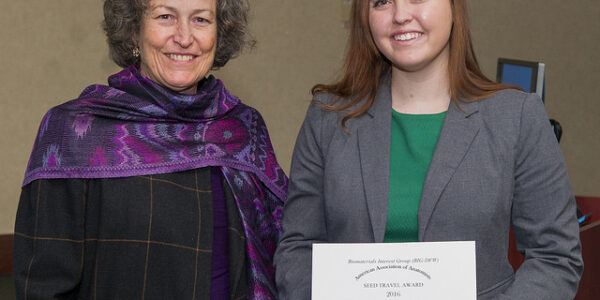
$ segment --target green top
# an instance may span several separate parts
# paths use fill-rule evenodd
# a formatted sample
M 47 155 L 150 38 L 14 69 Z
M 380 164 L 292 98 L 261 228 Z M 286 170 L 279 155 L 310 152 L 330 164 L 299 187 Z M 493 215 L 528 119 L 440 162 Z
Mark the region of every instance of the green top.
M 413 115 L 400 113 L 392 110 L 390 169 L 390 180 L 388 217 L 384 242 L 418 242 L 418 212 L 422 190 L 427 172 L 438 140 L 446 113 Z

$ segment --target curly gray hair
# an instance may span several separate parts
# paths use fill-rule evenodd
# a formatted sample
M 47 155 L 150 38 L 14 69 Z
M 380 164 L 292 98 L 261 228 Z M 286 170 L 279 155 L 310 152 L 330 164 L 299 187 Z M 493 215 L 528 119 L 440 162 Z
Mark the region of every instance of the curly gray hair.
M 110 58 L 118 65 L 124 67 L 134 64 L 139 67 L 140 59 L 133 55 L 133 49 L 137 47 L 133 37 L 139 33 L 142 19 L 150 0 L 104 0 L 104 20 L 102 24 L 107 37 Z M 213 70 L 222 67 L 231 59 L 237 56 L 247 47 L 253 47 L 255 43 L 248 30 L 248 6 L 245 0 L 217 0 L 217 45 L 215 57 L 212 67 Z

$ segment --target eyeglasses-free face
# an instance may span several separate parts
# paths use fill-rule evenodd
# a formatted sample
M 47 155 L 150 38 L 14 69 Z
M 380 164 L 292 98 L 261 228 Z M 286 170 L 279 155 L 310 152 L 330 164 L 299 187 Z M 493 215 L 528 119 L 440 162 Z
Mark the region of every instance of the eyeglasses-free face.
M 379 50 L 392 64 L 394 68 L 404 72 L 415 72 L 435 64 L 447 65 L 449 54 L 449 41 L 453 23 L 452 9 L 450 0 L 369 0 L 369 26 L 375 43 Z
M 192 94 L 196 92 L 198 82 L 205 76 L 212 66 L 215 55 L 217 35 L 216 0 L 151 0 L 142 20 L 140 32 L 137 38 L 141 57 L 140 70 L 142 74 L 155 82 L 179 93 Z

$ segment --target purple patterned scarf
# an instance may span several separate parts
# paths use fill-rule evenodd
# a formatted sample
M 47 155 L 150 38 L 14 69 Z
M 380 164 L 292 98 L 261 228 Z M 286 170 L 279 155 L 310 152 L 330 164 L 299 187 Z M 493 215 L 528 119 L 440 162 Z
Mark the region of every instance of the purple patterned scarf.
M 277 162 L 264 121 L 256 110 L 243 104 L 228 92 L 220 80 L 210 76 L 200 81 L 197 93 L 193 95 L 178 94 L 156 84 L 143 76 L 133 65 L 108 78 L 109 86 L 93 85 L 86 88 L 79 98 L 50 109 L 43 119 L 30 158 L 23 185 L 37 179 L 62 178 L 105 178 L 168 173 L 210 166 L 220 166 L 237 202 L 246 235 L 250 269 L 249 299 L 276 299 L 272 259 L 281 229 L 282 204 L 286 198 L 288 179 Z

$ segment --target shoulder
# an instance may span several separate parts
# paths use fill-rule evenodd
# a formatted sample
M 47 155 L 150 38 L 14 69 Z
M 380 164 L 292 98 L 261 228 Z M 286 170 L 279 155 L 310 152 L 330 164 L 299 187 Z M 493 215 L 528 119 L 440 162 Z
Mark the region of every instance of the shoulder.
M 344 116 L 350 108 L 348 110 L 336 111 L 330 110 L 325 107 L 343 104 L 346 99 L 330 93 L 317 93 L 311 101 L 308 107 L 304 121 L 303 127 L 309 127 L 319 131 L 320 135 L 332 136 L 336 130 L 339 131 L 343 131 L 341 121 Z
M 239 102 L 231 112 L 230 116 L 240 121 L 246 125 L 246 127 L 263 127 L 266 131 L 266 124 L 264 119 L 260 112 L 255 108 L 246 104 Z
M 506 89 L 497 92 L 489 97 L 479 101 L 479 111 L 482 115 L 482 120 L 519 120 L 525 117 L 529 118 L 534 117 L 539 118 L 543 116 L 545 117 L 545 111 L 543 103 L 540 97 L 536 94 L 528 93 L 513 89 Z
M 323 156 L 327 156 L 331 149 L 337 149 L 343 145 L 350 139 L 355 139 L 357 135 L 354 134 L 358 126 L 354 123 L 356 118 L 352 119 L 346 123 L 349 133 L 344 130 L 341 122 L 346 112 L 344 111 L 334 111 L 326 109 L 324 106 L 337 104 L 338 99 L 336 95 L 325 93 L 321 93 L 316 95 L 308 106 L 307 111 L 295 144 L 294 157 L 302 153 L 312 153 L 311 155 L 318 153 Z M 343 98 L 338 101 L 344 101 Z
M 80 110 L 76 100 L 72 100 L 49 109 L 42 118 L 40 123 L 31 154 L 31 159 L 37 161 L 49 153 L 53 153 L 57 156 L 64 142 L 68 143 L 71 138 L 80 137 L 87 133 L 91 127 L 92 123 L 92 117 Z M 82 143 L 71 143 L 71 150 L 73 151 L 82 145 Z
M 73 100 L 51 108 L 45 113 L 41 120 L 38 132 L 38 138 L 44 137 L 48 131 L 52 131 L 52 136 L 58 136 L 55 134 L 61 134 L 65 127 L 64 125 L 70 120 L 72 115 L 67 108 L 68 106 Z
M 497 92 L 485 99 L 479 101 L 478 107 L 479 115 L 483 126 L 489 134 L 505 138 L 510 135 L 516 139 L 520 136 L 527 135 L 536 128 L 550 128 L 549 124 L 549 120 L 542 101 L 538 95 L 531 93 L 526 93 L 518 90 L 510 89 L 506 89 Z
M 77 98 L 66 101 L 49 109 L 44 116 L 41 123 L 47 122 L 55 124 L 58 123 L 65 123 L 77 116 L 88 112 L 83 110 L 89 100 L 97 97 L 102 98 L 107 91 L 113 89 L 107 86 L 99 85 L 89 85 L 83 90 Z
M 235 105 L 235 109 L 234 110 L 236 114 L 249 114 L 261 116 L 258 110 L 253 107 L 246 104 L 240 101 L 240 102 Z
M 522 110 L 524 106 L 536 106 L 543 107 L 543 103 L 541 99 L 537 94 L 524 92 L 519 90 L 513 89 L 505 89 L 497 92 L 493 94 L 489 97 L 481 100 L 482 106 L 483 108 L 494 109 L 500 109 L 511 112 L 517 112 Z
M 333 105 L 337 103 L 338 101 L 343 100 L 343 99 L 336 95 L 331 93 L 326 93 L 320 92 L 322 93 L 318 93 L 314 96 L 313 103 L 320 103 L 328 105 Z
M 307 111 L 307 118 L 318 118 L 327 123 L 337 123 L 341 128 L 341 121 L 343 117 L 364 103 L 361 101 L 356 104 L 349 107 L 343 110 L 330 110 L 325 107 L 330 106 L 336 106 L 343 105 L 351 100 L 351 99 L 343 97 L 330 93 L 317 93 L 313 98 L 311 102 Z
M 522 108 L 526 101 L 533 101 L 537 98 L 541 104 L 541 100 L 537 95 L 520 91 L 515 89 L 504 89 L 496 92 L 490 96 L 484 99 L 480 100 L 480 109 L 489 110 L 500 110 L 514 113 L 519 112 Z

